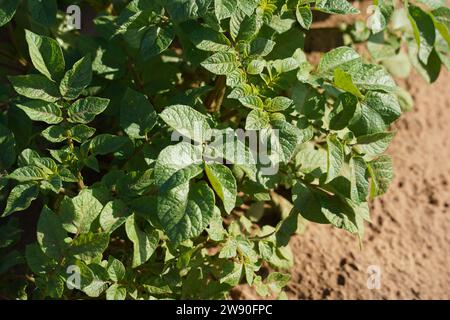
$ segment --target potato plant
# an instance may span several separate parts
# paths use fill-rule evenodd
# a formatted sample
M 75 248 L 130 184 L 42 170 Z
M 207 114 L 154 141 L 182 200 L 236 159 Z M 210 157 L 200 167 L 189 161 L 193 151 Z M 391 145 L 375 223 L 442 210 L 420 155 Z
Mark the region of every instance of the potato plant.
M 369 201 L 386 192 L 393 176 L 391 159 L 385 152 L 395 133 L 388 128 L 411 106 L 411 97 L 395 83 L 394 77 L 407 77 L 411 65 L 430 82 L 436 80 L 442 65 L 449 68 L 450 11 L 442 0 L 398 1 L 375 1 L 368 19 L 341 27 L 345 45 L 322 53 L 320 61 L 312 63 L 304 49 L 314 18 L 320 15 L 354 15 L 360 12 L 347 0 L 96 0 L 76 1 L 0 0 L 0 210 L 0 299 L 225 299 L 238 284 L 249 284 L 261 297 L 286 298 L 283 288 L 288 282 L 294 256 L 288 244 L 292 234 L 301 233 L 309 222 L 329 224 L 352 233 L 362 244 L 365 222 L 370 220 Z M 360 43 L 368 49 L 359 54 Z

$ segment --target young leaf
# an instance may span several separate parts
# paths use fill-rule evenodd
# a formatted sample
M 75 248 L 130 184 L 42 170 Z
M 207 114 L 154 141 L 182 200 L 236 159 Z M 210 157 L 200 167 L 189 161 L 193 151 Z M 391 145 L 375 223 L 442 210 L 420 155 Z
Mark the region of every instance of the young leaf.
M 25 184 L 20 184 L 14 187 L 11 192 L 7 200 L 6 207 L 2 215 L 2 217 L 8 216 L 14 212 L 24 210 L 28 208 L 33 200 L 37 198 L 39 191 L 39 186 L 35 183 L 23 183 Z
M 227 213 L 230 213 L 236 204 L 236 200 L 237 188 L 236 181 L 230 169 L 222 164 L 205 164 L 205 171 L 212 187 L 223 203 Z
M 228 52 L 218 52 L 214 54 L 201 63 L 203 67 L 212 73 L 219 75 L 226 75 L 236 70 L 239 64 L 235 53 L 226 51 Z
M 29 74 L 31 75 L 12 76 L 8 78 L 12 84 L 16 92 L 21 95 L 31 99 L 36 99 L 43 100 L 49 102 L 55 102 L 60 99 L 59 92 L 56 83 L 52 81 L 41 75 L 35 74 Z
M 92 77 L 92 63 L 90 55 L 86 55 L 81 59 L 74 64 L 72 68 L 65 73 L 64 77 L 61 81 L 59 89 L 63 97 L 68 100 L 72 100 L 76 99 L 87 86 L 91 83 Z
M 109 99 L 102 98 L 96 97 L 89 97 L 78 100 L 69 107 L 68 112 L 69 118 L 68 120 L 73 123 L 81 123 L 85 124 L 90 122 L 94 120 L 95 116 L 102 113 L 107 107 L 109 103 Z
M 44 75 L 51 80 L 59 81 L 62 77 L 64 72 L 65 66 L 64 56 L 60 47 L 56 41 L 48 37 L 39 35 L 25 29 L 26 40 L 28 44 L 30 57 L 35 68 Z
M 359 98 L 363 98 L 364 97 L 359 90 L 355 85 L 352 79 L 352 76 L 344 71 L 340 68 L 336 68 L 334 71 L 334 85 L 338 88 L 350 93 Z
M 39 100 L 32 100 L 16 104 L 17 107 L 24 111 L 31 120 L 44 122 L 48 124 L 56 124 L 61 122 L 65 119 L 62 116 L 62 112 L 60 108 L 56 104 L 43 101 Z

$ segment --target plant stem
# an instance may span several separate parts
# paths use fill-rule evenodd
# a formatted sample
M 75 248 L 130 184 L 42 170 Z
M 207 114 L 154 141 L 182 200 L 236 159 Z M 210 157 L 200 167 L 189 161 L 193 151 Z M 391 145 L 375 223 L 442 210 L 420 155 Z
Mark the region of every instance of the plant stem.
M 217 77 L 213 91 L 209 94 L 205 101 L 205 105 L 208 111 L 214 113 L 219 112 L 225 95 L 226 85 L 226 77 L 223 75 L 221 75 Z

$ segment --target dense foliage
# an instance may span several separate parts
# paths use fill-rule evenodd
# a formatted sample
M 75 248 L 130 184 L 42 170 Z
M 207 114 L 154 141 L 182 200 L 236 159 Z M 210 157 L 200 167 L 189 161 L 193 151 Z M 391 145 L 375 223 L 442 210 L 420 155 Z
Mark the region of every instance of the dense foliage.
M 407 77 L 412 66 L 431 83 L 437 78 L 442 65 L 449 68 L 450 11 L 442 0 L 424 0 L 409 2 L 375 1 L 367 19 L 341 26 L 344 45 L 324 53 L 316 65 L 309 61 L 303 49 L 314 17 L 329 14 L 352 15 L 360 12 L 346 0 L 96 0 L 76 1 L 0 0 L 0 201 L 3 214 L 0 224 L 0 299 L 63 298 L 152 299 L 156 298 L 195 299 L 226 298 L 233 287 L 244 282 L 256 289 L 258 295 L 283 298 L 293 258 L 288 242 L 293 233 L 301 233 L 308 221 L 336 226 L 356 235 L 362 243 L 365 221 L 370 221 L 368 201 L 386 192 L 393 175 L 391 159 L 384 153 L 395 134 L 388 127 L 413 105 L 408 93 L 398 87 L 392 77 Z M 82 30 L 77 30 L 64 10 L 73 3 L 81 6 Z M 241 133 L 255 133 L 259 152 L 239 138 Z

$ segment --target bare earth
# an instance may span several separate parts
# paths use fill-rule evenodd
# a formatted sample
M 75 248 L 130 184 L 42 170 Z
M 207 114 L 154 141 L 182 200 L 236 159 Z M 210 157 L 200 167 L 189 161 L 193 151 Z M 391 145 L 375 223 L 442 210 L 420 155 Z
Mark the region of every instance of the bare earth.
M 413 75 L 403 85 L 412 94 L 415 101 L 414 111 L 404 114 L 394 127 L 398 132 L 388 152 L 393 158 L 395 170 L 395 178 L 387 194 L 374 202 L 372 208 L 372 223 L 367 225 L 363 248 L 360 250 L 357 240 L 345 232 L 329 226 L 310 224 L 304 234 L 290 239 L 295 258 L 295 266 L 291 271 L 292 279 L 287 288 L 287 293 L 290 299 L 450 299 L 450 180 L 450 73 L 442 72 L 437 82 L 430 86 L 417 75 Z M 367 268 L 372 265 L 379 266 L 381 271 L 381 289 L 367 289 Z M 240 299 L 253 299 L 258 297 L 250 290 L 245 287 L 240 293 Z

